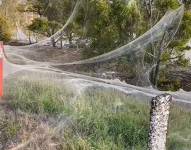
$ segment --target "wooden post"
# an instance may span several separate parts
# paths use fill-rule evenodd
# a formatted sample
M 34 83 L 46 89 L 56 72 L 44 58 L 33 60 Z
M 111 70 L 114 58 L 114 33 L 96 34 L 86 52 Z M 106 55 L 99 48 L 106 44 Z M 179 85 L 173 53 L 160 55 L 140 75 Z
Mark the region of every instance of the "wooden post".
M 149 148 L 149 150 L 166 150 L 166 139 L 168 124 L 169 115 L 170 111 L 170 105 L 172 100 L 172 96 L 168 94 L 163 94 L 161 95 L 156 97 L 152 99 L 151 103 L 150 122 L 149 140 L 148 146 Z

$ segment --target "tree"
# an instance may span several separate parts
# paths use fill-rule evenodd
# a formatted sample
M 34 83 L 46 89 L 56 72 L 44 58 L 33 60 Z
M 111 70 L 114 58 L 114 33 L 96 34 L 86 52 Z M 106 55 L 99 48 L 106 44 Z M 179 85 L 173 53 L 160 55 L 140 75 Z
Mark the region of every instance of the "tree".
M 2 5 L 0 7 L 0 14 L 6 17 L 6 18 L 9 22 L 11 26 L 12 24 L 12 28 L 15 28 L 16 26 L 16 24 L 21 24 L 19 23 L 23 22 L 24 17 L 22 13 L 19 11 L 18 10 L 19 5 L 19 1 L 15 0 L 2 0 Z
M 32 31 L 46 36 L 50 36 L 52 35 L 65 24 L 72 11 L 73 7 L 73 0 L 33 0 L 29 0 L 26 7 L 27 7 L 26 11 L 38 13 L 40 17 L 40 19 L 35 19 L 31 25 L 29 25 L 28 29 Z M 72 35 L 73 25 L 70 25 L 66 31 L 66 36 L 68 36 L 70 42 L 72 39 Z M 55 39 L 52 39 L 52 43 L 54 47 L 55 45 Z
M 160 84 L 164 84 L 164 82 L 162 83 L 161 81 L 165 81 L 165 75 L 165 71 L 161 71 L 160 75 L 161 79 L 159 79 L 159 75 L 160 67 L 161 65 L 165 66 L 164 65 L 168 66 L 168 68 L 163 68 L 168 70 L 166 72 L 168 72 L 169 66 L 174 66 L 176 63 L 176 67 L 188 67 L 190 62 L 184 57 L 186 49 L 187 50 L 188 50 L 187 43 L 189 42 L 191 35 L 191 12 L 187 9 L 190 8 L 186 5 L 185 11 L 182 22 L 181 22 L 179 30 L 176 34 L 173 40 L 168 47 L 164 49 L 163 53 L 157 53 L 160 55 L 156 61 L 161 63 L 157 63 L 155 72 L 153 75 L 153 82 L 156 87 L 158 86 L 162 87 L 161 86 Z M 155 7 L 159 14 L 163 14 L 169 9 L 175 9 L 179 7 L 180 5 L 179 1 L 177 0 L 156 0 L 154 4 Z M 174 82 L 174 86 L 176 86 L 178 81 L 176 82 Z
M 11 38 L 11 32 L 10 28 L 9 23 L 8 23 L 6 18 L 2 16 L 0 16 L 0 41 L 8 42 Z
M 93 0 L 91 1 L 87 1 L 85 6 L 89 6 L 82 9 L 83 14 L 80 19 L 76 20 L 82 20 L 80 23 L 85 32 L 84 37 L 88 39 L 91 41 L 90 45 L 90 49 L 86 49 L 84 52 L 84 55 L 86 58 L 89 57 L 102 54 L 111 50 L 132 40 L 142 33 L 142 29 L 141 27 L 142 21 L 142 17 L 137 2 L 135 1 L 128 3 L 126 1 L 120 0 L 111 1 L 105 0 L 95 1 L 97 0 Z
M 46 9 L 49 5 L 49 0 L 28 0 L 26 6 L 26 11 L 31 12 L 37 13 L 38 15 L 43 16 L 46 10 Z
M 50 36 L 52 35 L 59 29 L 63 26 L 62 25 L 54 21 L 49 21 L 45 18 L 37 18 L 33 20 L 32 24 L 28 26 L 28 29 L 36 33 L 41 34 L 45 36 L 51 37 Z

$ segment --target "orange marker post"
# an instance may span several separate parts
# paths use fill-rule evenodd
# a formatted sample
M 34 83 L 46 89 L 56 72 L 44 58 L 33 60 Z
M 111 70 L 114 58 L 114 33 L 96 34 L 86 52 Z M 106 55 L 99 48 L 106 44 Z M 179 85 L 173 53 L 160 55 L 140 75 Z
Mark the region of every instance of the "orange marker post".
M 0 97 L 4 96 L 3 95 L 3 51 L 4 49 L 3 42 L 0 42 Z

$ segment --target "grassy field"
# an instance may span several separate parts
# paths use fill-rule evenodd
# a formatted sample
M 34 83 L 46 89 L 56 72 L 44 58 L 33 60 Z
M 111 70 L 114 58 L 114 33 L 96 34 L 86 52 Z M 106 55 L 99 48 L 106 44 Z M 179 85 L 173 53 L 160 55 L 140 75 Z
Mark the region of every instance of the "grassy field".
M 59 87 L 52 83 L 47 83 L 43 81 L 25 80 L 11 80 L 9 82 L 15 84 L 7 84 L 6 91 L 4 99 L 8 101 L 8 104 L 0 107 L 0 149 L 6 149 L 14 147 L 21 149 L 40 149 L 44 150 L 51 149 L 78 150 L 132 150 L 142 150 L 147 149 L 150 106 L 145 102 L 141 102 L 111 89 L 89 89 L 82 95 L 76 96 L 74 92 L 64 87 Z M 191 149 L 191 112 L 190 112 L 172 104 L 167 143 L 167 150 L 187 150 Z

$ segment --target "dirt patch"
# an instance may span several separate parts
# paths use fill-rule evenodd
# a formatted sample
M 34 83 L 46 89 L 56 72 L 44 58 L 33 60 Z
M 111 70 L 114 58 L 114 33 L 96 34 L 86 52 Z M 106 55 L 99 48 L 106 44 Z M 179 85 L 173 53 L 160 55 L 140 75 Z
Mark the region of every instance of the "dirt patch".
M 27 57 L 29 59 L 37 61 L 46 62 L 63 63 L 76 61 L 81 60 L 81 49 L 65 48 L 59 49 L 61 48 L 55 48 L 48 46 L 42 46 L 40 47 L 30 48 L 30 52 L 26 51 L 27 52 L 24 52 L 25 57 Z

